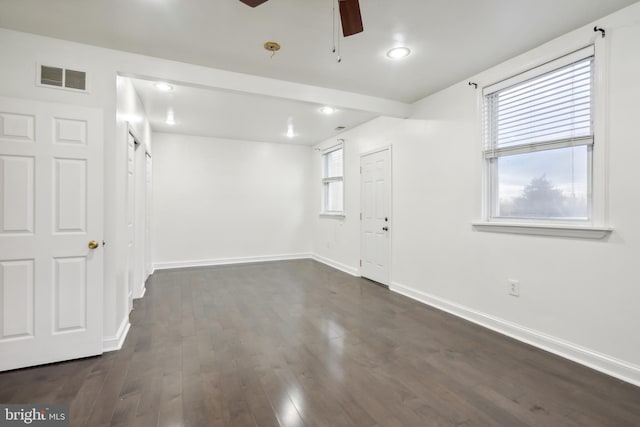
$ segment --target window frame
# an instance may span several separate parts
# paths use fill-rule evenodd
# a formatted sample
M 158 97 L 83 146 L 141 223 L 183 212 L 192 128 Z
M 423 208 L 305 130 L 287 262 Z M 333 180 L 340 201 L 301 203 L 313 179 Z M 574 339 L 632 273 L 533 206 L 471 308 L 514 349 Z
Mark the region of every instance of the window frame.
M 599 35 L 582 37 L 583 44 L 574 43 L 570 45 L 557 45 L 514 59 L 478 76 L 478 80 L 492 82 L 481 86 L 485 89 L 496 84 L 504 83 L 511 78 L 520 77 L 525 80 L 527 74 L 562 57 L 580 50 L 584 47 L 593 46 L 594 53 L 593 74 L 593 107 L 592 114 L 594 143 L 591 147 L 589 161 L 591 170 L 590 219 L 586 221 L 572 222 L 553 220 L 540 220 L 491 217 L 491 179 L 488 160 L 483 156 L 486 145 L 486 125 L 484 113 L 484 90 L 477 90 L 477 126 L 480 143 L 479 157 L 481 178 L 479 185 L 481 192 L 479 199 L 479 207 L 480 219 L 470 221 L 474 231 L 571 238 L 600 239 L 608 237 L 614 229 L 609 225 L 608 198 L 608 117 L 607 113 L 608 101 L 607 85 L 609 73 L 609 64 L 607 52 L 607 39 Z
M 483 171 L 485 182 L 483 199 L 484 211 L 483 215 L 485 223 L 507 224 L 515 224 L 519 223 L 538 224 L 544 227 L 551 225 L 566 226 L 590 226 L 596 223 L 594 204 L 594 150 L 597 138 L 596 134 L 599 124 L 597 107 L 600 93 L 599 87 L 601 79 L 598 78 L 601 71 L 598 66 L 595 43 L 585 47 L 542 63 L 483 88 L 481 95 L 483 138 Z M 496 138 L 492 134 L 492 113 L 489 99 L 492 95 L 569 66 L 582 61 L 591 58 L 591 94 L 590 98 L 591 132 L 588 136 L 566 139 L 557 139 L 548 141 L 524 143 L 520 145 L 501 147 L 495 147 Z M 587 146 L 587 183 L 587 218 L 553 218 L 499 215 L 499 175 L 498 164 L 501 157 L 531 153 L 549 152 L 557 149 Z
M 320 214 L 324 216 L 333 216 L 344 217 L 345 186 L 344 184 L 345 156 L 344 143 L 340 143 L 338 144 L 321 150 L 321 210 Z M 339 210 L 329 210 L 327 193 L 330 183 L 342 182 L 343 187 L 341 204 L 343 209 Z M 339 175 L 327 176 L 328 167 L 327 164 L 329 155 L 342 149 L 342 161 L 340 173 Z

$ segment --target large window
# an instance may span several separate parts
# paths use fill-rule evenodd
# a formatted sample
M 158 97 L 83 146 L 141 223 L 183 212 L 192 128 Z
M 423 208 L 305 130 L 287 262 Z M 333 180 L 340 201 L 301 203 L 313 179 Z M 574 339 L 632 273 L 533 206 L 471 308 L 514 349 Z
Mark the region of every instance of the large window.
M 342 214 L 344 210 L 344 183 L 343 172 L 344 168 L 343 155 L 343 148 L 341 144 L 340 146 L 331 148 L 322 155 L 322 184 L 323 188 L 322 205 L 322 212 L 326 214 Z
M 592 150 L 594 142 L 593 115 L 593 47 L 589 47 L 484 89 L 486 134 L 484 154 L 488 176 L 488 215 L 492 220 L 511 219 L 555 221 L 586 221 L 591 219 L 592 169 Z

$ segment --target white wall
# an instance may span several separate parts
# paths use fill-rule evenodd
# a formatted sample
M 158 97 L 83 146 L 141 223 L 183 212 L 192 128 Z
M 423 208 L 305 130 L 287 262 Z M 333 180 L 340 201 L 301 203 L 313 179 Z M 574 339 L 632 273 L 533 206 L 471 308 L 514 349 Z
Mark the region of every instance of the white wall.
M 481 218 L 482 143 L 478 118 L 478 93 L 464 81 L 417 103 L 411 119 L 403 121 L 379 119 L 341 135 L 346 141 L 346 220 L 340 221 L 314 216 L 314 252 L 335 265 L 357 273 L 359 256 L 359 154 L 377 146 L 393 143 L 392 289 L 574 359 L 640 385 L 640 342 L 637 329 L 640 324 L 640 283 L 637 265 L 640 248 L 640 167 L 640 129 L 637 125 L 640 114 L 640 56 L 636 53 L 640 40 L 640 4 L 636 4 L 596 23 L 607 29 L 606 52 L 597 60 L 609 62 L 607 143 L 608 149 L 609 222 L 615 230 L 607 240 L 593 240 L 506 234 L 474 231 L 470 223 Z M 594 41 L 593 24 L 471 78 L 482 86 Z M 319 153 L 312 152 L 313 176 L 313 200 L 319 201 Z M 521 284 L 521 298 L 507 295 L 507 279 L 518 279 Z
M 135 115 L 135 102 L 131 96 L 125 95 L 121 98 L 127 105 L 117 106 L 117 94 L 122 95 L 122 89 L 116 87 L 116 75 L 148 77 L 178 83 L 183 82 L 201 87 L 220 88 L 321 103 L 400 116 L 405 116 L 409 106 L 401 103 L 363 95 L 215 69 L 118 51 L 8 30 L 0 28 L 0 95 L 19 98 L 101 108 L 104 112 L 105 146 L 105 227 L 103 239 L 107 242 L 104 252 L 104 330 L 105 348 L 112 349 L 117 347 L 125 336 L 128 313 L 126 297 L 127 260 L 126 199 L 126 133 L 124 124 L 127 119 L 125 110 Z M 37 63 L 88 71 L 89 93 L 79 93 L 35 86 Z M 116 121 L 116 108 L 120 109 L 121 117 Z
M 172 134 L 154 133 L 153 206 L 153 252 L 154 268 L 160 268 L 286 258 L 309 257 L 310 249 L 308 194 L 310 147 L 305 146 L 219 139 Z

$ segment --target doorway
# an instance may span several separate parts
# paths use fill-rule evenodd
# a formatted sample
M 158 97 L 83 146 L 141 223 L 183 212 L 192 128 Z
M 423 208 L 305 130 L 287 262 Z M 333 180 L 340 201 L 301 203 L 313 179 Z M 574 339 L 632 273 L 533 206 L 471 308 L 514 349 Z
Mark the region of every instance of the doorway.
M 390 282 L 391 236 L 392 231 L 391 210 L 391 147 L 387 147 L 361 155 L 360 163 L 361 167 L 361 276 L 389 286 Z
M 127 208 L 128 280 L 128 297 L 129 311 L 133 305 L 133 299 L 141 298 L 145 292 L 145 282 L 148 276 L 149 238 L 149 188 L 151 184 L 150 170 L 151 164 L 151 158 L 145 144 L 139 142 L 132 130 L 129 130 L 127 142 Z

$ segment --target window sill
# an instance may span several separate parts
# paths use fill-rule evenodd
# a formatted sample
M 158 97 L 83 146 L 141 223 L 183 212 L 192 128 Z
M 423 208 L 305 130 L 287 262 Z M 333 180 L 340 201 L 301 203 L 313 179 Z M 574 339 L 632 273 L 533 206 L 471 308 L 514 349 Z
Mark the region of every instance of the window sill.
M 318 215 L 321 217 L 332 218 L 339 219 L 343 219 L 345 218 L 345 214 L 342 212 L 322 212 Z
M 473 228 L 478 231 L 521 234 L 558 237 L 582 238 L 587 239 L 602 239 L 610 235 L 612 228 L 606 227 L 576 226 L 572 225 L 517 223 L 493 222 L 479 221 L 472 223 Z

